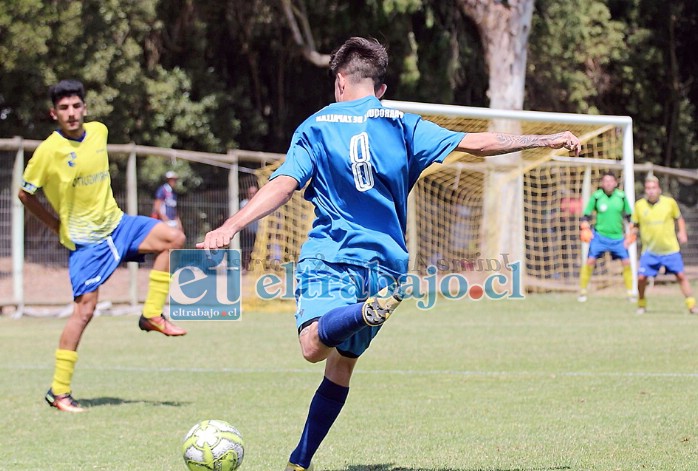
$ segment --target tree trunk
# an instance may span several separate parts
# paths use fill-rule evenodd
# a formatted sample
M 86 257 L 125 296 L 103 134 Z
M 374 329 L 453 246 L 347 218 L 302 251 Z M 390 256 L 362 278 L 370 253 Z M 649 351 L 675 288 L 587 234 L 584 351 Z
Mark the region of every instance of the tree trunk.
M 483 47 L 489 78 L 489 91 L 490 107 L 498 109 L 521 110 L 523 105 L 527 55 L 527 43 L 530 30 L 534 0 L 458 0 L 458 4 L 464 13 L 472 19 L 477 26 Z M 499 259 L 506 253 L 511 262 L 520 260 L 524 266 L 523 214 L 523 175 L 511 179 L 510 172 L 518 166 L 521 160 L 521 153 L 513 153 L 489 158 L 487 162 L 492 164 L 485 178 L 481 257 Z M 492 123 L 491 131 L 521 134 L 520 124 L 512 120 L 498 120 Z
M 480 34 L 489 75 L 489 90 L 490 108 L 520 110 L 523 106 L 527 55 L 527 46 L 534 4 L 534 0 L 458 0 L 459 5 L 464 13 L 474 21 Z

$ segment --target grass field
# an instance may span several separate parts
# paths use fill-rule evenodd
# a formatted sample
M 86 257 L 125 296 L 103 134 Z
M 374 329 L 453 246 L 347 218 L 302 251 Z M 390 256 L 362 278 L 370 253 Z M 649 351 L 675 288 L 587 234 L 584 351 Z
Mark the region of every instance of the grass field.
M 676 294 L 651 298 L 650 313 L 636 317 L 633 305 L 614 297 L 593 297 L 585 304 L 578 304 L 571 295 L 531 295 L 524 301 L 439 303 L 439 309 L 423 313 L 407 303 L 387 324 L 357 368 L 348 402 L 315 459 L 319 471 L 389 471 L 698 470 L 698 317 L 688 315 L 676 287 Z M 173 339 L 138 331 L 136 317 L 96 317 L 83 338 L 74 385 L 75 396 L 90 408 L 85 414 L 69 415 L 47 407 L 42 397 L 50 382 L 53 355 L 64 319 L 0 319 L 0 470 L 185 470 L 180 451 L 181 438 L 194 423 L 207 418 L 225 419 L 238 427 L 245 437 L 247 454 L 242 470 L 281 471 L 301 431 L 310 398 L 321 378 L 322 366 L 304 363 L 297 348 L 292 315 L 245 312 L 242 321 L 181 323 L 191 331 L 186 337 Z

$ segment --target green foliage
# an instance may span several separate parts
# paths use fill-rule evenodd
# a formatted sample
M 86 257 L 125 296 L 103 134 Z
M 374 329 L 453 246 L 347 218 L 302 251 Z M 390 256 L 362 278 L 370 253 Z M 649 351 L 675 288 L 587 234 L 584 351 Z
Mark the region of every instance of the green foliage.
M 607 70 L 610 63 L 621 58 L 625 49 L 622 23 L 611 18 L 610 12 L 603 1 L 575 0 L 560 2 L 553 0 L 539 0 L 536 4 L 536 13 L 533 18 L 528 65 L 526 102 L 528 108 L 552 111 L 570 111 L 596 114 L 600 112 L 599 99 L 611 81 Z
M 138 173 L 139 177 L 139 183 L 144 190 L 149 193 L 154 193 L 157 188 L 165 182 L 164 176 L 167 171 L 174 170 L 178 176 L 177 186 L 175 189 L 178 194 L 182 196 L 192 190 L 196 189 L 203 183 L 203 179 L 187 160 L 180 160 L 170 161 L 157 157 L 147 157 L 139 161 Z
M 332 87 L 325 70 L 307 62 L 293 40 L 279 2 L 228 0 L 202 3 L 189 0 L 66 0 L 46 2 L 35 0 L 0 0 L 0 135 L 42 139 L 55 127 L 48 116 L 47 87 L 63 77 L 81 78 L 87 86 L 90 117 L 107 123 L 112 141 L 220 152 L 233 147 L 279 152 L 285 151 L 292 131 L 305 117 L 332 101 Z M 698 1 L 657 2 L 653 0 L 537 0 L 529 40 L 526 108 L 570 112 L 632 115 L 638 159 L 679 166 L 697 166 L 697 140 L 695 128 L 698 97 L 698 34 Z M 306 13 L 317 51 L 326 54 L 351 35 L 374 36 L 388 46 L 391 57 L 387 98 L 487 107 L 488 78 L 477 28 L 456 3 L 432 0 L 294 0 Z

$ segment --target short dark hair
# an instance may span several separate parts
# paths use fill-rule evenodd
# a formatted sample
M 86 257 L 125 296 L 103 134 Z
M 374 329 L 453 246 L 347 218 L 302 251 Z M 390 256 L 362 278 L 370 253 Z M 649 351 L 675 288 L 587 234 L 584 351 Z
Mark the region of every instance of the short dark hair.
M 375 89 L 381 86 L 384 82 L 388 64 L 388 55 L 386 49 L 380 42 L 373 38 L 351 37 L 332 53 L 330 59 L 330 71 L 333 76 L 340 72 L 350 78 L 357 80 L 368 78 L 373 79 Z
M 602 174 L 602 178 L 606 176 L 610 176 L 617 180 L 617 176 L 616 175 L 613 171 L 609 170 L 607 170 Z
M 62 80 L 49 88 L 49 96 L 53 105 L 54 105 L 64 97 L 77 96 L 84 102 L 85 91 L 83 85 L 80 81 L 72 79 L 68 79 L 66 80 Z

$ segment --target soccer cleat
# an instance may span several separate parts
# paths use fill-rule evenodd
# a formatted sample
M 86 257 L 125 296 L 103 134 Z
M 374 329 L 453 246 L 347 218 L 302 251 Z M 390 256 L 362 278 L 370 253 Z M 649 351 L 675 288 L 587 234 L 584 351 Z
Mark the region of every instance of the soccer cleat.
M 362 308 L 362 312 L 364 321 L 367 325 L 372 327 L 381 325 L 386 321 L 401 302 L 402 298 L 398 288 L 385 287 L 374 296 L 367 299 Z M 393 290 L 392 294 L 388 295 L 392 288 Z
M 630 303 L 634 303 L 638 301 L 638 299 L 636 295 L 633 291 L 628 291 L 627 294 L 627 298 Z
M 152 331 L 156 331 L 168 336 L 182 336 L 186 334 L 186 330 L 176 326 L 162 315 L 150 318 L 147 318 L 141 315 L 138 324 L 140 329 L 147 332 Z
M 638 299 L 637 304 L 636 315 L 641 315 L 646 313 L 647 303 L 647 299 L 645 298 L 641 298 L 643 299 Z
M 48 404 L 52 407 L 54 407 L 61 411 L 67 412 L 78 413 L 86 411 L 84 408 L 80 407 L 79 403 L 72 397 L 71 393 L 56 395 L 53 393 L 52 389 L 49 389 L 46 394 L 45 399 Z
M 285 471 L 313 471 L 314 469 L 312 464 L 307 468 L 301 467 L 303 466 L 296 465 L 290 462 L 286 465 Z
M 577 299 L 578 302 L 582 303 L 587 301 L 587 291 L 585 290 L 581 290 Z

